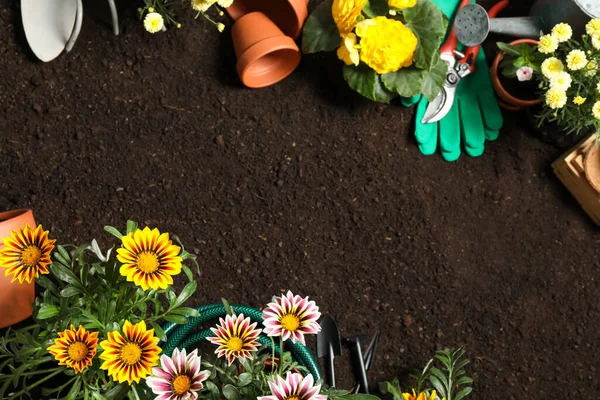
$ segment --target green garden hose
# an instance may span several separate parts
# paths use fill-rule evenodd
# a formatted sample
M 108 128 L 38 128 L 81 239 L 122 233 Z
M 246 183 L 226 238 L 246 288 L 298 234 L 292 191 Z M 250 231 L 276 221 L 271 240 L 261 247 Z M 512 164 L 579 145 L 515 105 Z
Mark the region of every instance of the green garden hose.
M 194 329 L 203 323 L 220 317 L 223 318 L 227 315 L 224 305 L 220 304 L 212 304 L 198 307 L 199 317 L 190 318 L 186 324 L 179 325 L 174 323 L 168 323 L 162 328 L 167 336 L 167 343 L 158 343 L 163 349 L 164 354 L 170 355 L 175 348 L 192 348 L 196 347 L 209 336 L 214 334 L 208 329 L 196 333 L 190 334 Z M 307 347 L 298 342 L 294 343 L 287 341 L 286 348 L 291 352 L 293 359 L 306 368 L 313 376 L 316 381 L 322 378 L 318 364 L 311 352 Z M 242 314 L 255 322 L 262 323 L 262 312 L 256 309 L 247 306 L 235 305 L 230 306 L 235 314 Z M 266 335 L 262 334 L 259 338 L 260 344 L 271 346 L 272 342 Z M 276 354 L 279 354 L 280 349 L 275 345 Z

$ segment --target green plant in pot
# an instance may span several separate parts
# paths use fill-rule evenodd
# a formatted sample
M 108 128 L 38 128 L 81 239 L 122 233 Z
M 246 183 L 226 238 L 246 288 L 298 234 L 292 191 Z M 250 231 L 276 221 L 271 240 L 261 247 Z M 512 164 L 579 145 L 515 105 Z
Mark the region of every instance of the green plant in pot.
M 337 57 L 343 62 L 343 76 L 352 89 L 371 100 L 382 102 L 388 102 L 398 96 L 411 97 L 422 93 L 431 102 L 441 90 L 446 77 L 447 65 L 439 58 L 439 45 L 446 31 L 448 22 L 445 16 L 431 0 L 326 0 L 317 7 L 307 20 L 303 30 L 302 49 L 304 53 L 311 53 L 336 50 Z

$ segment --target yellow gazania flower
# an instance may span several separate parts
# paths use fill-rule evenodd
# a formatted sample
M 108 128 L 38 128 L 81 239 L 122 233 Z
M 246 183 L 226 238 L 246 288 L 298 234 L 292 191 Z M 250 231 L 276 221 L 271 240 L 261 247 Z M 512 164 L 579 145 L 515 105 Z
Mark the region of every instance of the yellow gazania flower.
M 427 394 L 424 392 L 422 392 L 417 395 L 414 389 L 413 388 L 412 393 L 403 393 L 403 396 L 404 400 L 427 400 Z M 436 398 L 436 392 L 437 391 L 433 390 L 430 396 L 429 400 L 435 400 Z
M 584 104 L 587 99 L 578 95 L 573 99 L 573 103 L 577 105 L 581 105 Z
M 168 233 L 160 233 L 156 228 L 152 230 L 146 226 L 143 230 L 139 229 L 122 238 L 122 248 L 117 249 L 117 259 L 124 264 L 120 268 L 120 274 L 127 277 L 127 281 L 133 282 L 145 290 L 151 289 L 155 290 L 167 288 L 173 281 L 172 275 L 176 275 L 181 272 L 182 260 L 179 256 L 180 247 L 172 244 Z
M 589 36 L 594 37 L 599 37 L 600 35 L 600 18 L 594 18 L 589 21 L 586 25 L 586 32 Z
M 191 7 L 196 11 L 202 12 L 206 12 L 216 1 L 217 0 L 191 0 Z
M 127 381 L 130 384 L 134 381 L 139 383 L 140 379 L 144 378 L 152 373 L 152 367 L 158 365 L 159 353 L 163 350 L 157 346 L 158 338 L 154 336 L 154 329 L 147 330 L 144 320 L 137 324 L 133 325 L 128 321 L 125 321 L 123 328 L 123 336 L 117 331 L 108 332 L 107 339 L 100 343 L 104 351 L 100 354 L 100 358 L 105 361 L 100 368 L 108 371 L 108 375 L 120 383 Z
M 566 23 L 559 23 L 552 28 L 551 34 L 557 39 L 559 43 L 567 41 L 572 38 L 572 29 L 570 25 Z
M 38 225 L 35 230 L 26 225 L 17 232 L 12 230 L 11 237 L 2 239 L 5 247 L 0 251 L 0 267 L 6 268 L 4 276 L 14 275 L 11 282 L 17 280 L 21 283 L 25 282 L 30 283 L 41 274 L 49 274 L 48 266 L 51 262 L 50 256 L 54 246 L 55 241 L 48 238 L 48 231 L 43 231 L 42 225 Z
M 356 47 L 356 35 L 353 33 L 349 33 L 343 38 L 341 46 L 338 48 L 337 53 L 338 58 L 343 61 L 347 65 L 353 65 L 358 66 L 359 62 L 359 53 Z
M 154 12 L 149 12 L 144 19 L 144 26 L 147 31 L 151 33 L 155 33 L 161 31 L 164 25 L 164 20 L 161 14 Z
M 98 342 L 98 332 L 92 332 L 86 331 L 84 327 L 80 325 L 76 331 L 72 324 L 70 328 L 58 333 L 59 337 L 55 339 L 54 344 L 47 348 L 48 352 L 53 355 L 55 359 L 59 361 L 59 365 L 65 365 L 70 368 L 74 369 L 75 373 L 79 373 L 92 364 L 93 359 L 96 354 Z
M 557 38 L 549 34 L 548 35 L 544 35 L 540 37 L 538 47 L 538 51 L 539 51 L 544 54 L 549 54 L 554 52 L 558 47 L 558 42 Z
M 580 70 L 586 67 L 587 63 L 588 63 L 585 52 L 581 50 L 576 49 L 569 52 L 566 58 L 567 66 L 570 70 Z
M 363 8 L 368 1 L 369 0 L 334 0 L 332 7 L 332 15 L 338 29 L 340 36 L 344 37 L 351 32 L 355 25 L 357 17 L 361 14 Z
M 564 66 L 562 62 L 558 58 L 554 57 L 550 57 L 545 59 L 541 65 L 541 69 L 542 73 L 545 77 L 549 79 L 553 77 L 556 73 L 564 71 Z
M 388 6 L 391 8 L 398 10 L 403 10 L 409 8 L 411 8 L 415 6 L 417 2 L 417 0 L 388 0 Z
M 559 72 L 554 75 L 550 80 L 550 87 L 555 88 L 559 90 L 564 91 L 568 90 L 572 82 L 572 78 L 569 73 L 562 71 L 564 72 Z
M 413 55 L 418 43 L 417 38 L 411 30 L 402 23 L 402 22 L 384 17 L 377 17 L 373 19 L 363 21 L 357 25 L 357 35 L 361 37 L 361 46 L 360 59 L 378 73 L 383 74 L 396 71 L 401 68 L 410 66 L 413 61 Z
M 593 106 L 592 109 L 592 113 L 594 117 L 595 118 L 599 120 L 600 120 L 600 101 L 596 101 Z
M 562 108 L 566 104 L 567 98 L 566 92 L 563 91 L 555 87 L 549 89 L 546 93 L 545 97 L 546 103 L 551 109 L 557 109 Z

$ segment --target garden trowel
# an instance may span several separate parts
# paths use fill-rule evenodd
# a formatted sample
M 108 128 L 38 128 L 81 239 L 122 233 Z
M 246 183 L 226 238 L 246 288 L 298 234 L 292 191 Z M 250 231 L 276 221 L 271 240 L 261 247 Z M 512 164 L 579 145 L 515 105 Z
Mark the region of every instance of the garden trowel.
M 336 355 L 341 357 L 341 342 L 338 328 L 334 320 L 330 315 L 325 314 L 320 322 L 321 330 L 317 335 L 317 356 L 320 358 L 325 357 L 327 376 L 326 383 L 331 387 L 335 387 L 334 359 Z

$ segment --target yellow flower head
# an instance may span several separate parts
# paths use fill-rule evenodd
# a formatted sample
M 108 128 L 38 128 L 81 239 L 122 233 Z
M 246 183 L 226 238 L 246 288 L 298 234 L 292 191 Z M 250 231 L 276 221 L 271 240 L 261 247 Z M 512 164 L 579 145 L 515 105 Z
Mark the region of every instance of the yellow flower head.
M 388 6 L 396 10 L 402 10 L 416 6 L 417 0 L 388 0 Z
M 558 47 L 558 42 L 557 38 L 552 35 L 548 34 L 549 35 L 544 35 L 540 37 L 538 46 L 538 50 L 542 53 L 545 54 L 549 54 L 554 52 Z
M 552 109 L 557 109 L 562 108 L 566 104 L 567 98 L 566 92 L 559 89 L 555 87 L 551 87 L 546 93 L 546 104 Z
M 414 389 L 413 388 L 412 393 L 403 393 L 403 396 L 404 400 L 427 400 L 427 394 L 424 392 L 422 392 L 417 395 Z M 435 400 L 436 398 L 436 392 L 437 391 L 433 390 L 430 395 L 429 400 Z
M 105 361 L 100 368 L 108 371 L 108 375 L 120 383 L 127 381 L 130 384 L 134 381 L 139 383 L 140 379 L 144 378 L 152 373 L 152 367 L 158 365 L 159 354 L 162 350 L 157 346 L 158 338 L 154 336 L 154 329 L 147 330 L 144 320 L 134 325 L 126 320 L 123 327 L 123 336 L 117 331 L 108 332 L 107 339 L 99 344 L 104 350 L 99 358 Z
M 599 94 L 600 92 L 600 83 L 599 81 L 596 87 L 596 90 Z
M 600 50 L 600 35 L 596 36 L 593 36 L 591 42 L 592 40 L 592 45 L 596 50 Z
M 413 55 L 418 43 L 417 38 L 411 30 L 402 23 L 402 22 L 384 17 L 376 17 L 376 18 L 364 21 L 358 24 L 356 31 L 357 35 L 361 37 L 361 44 L 360 59 L 378 73 L 383 74 L 396 71 L 401 68 L 410 66 L 413 61 Z
M 585 69 L 586 69 L 584 75 L 588 77 L 592 77 L 595 76 L 598 70 L 598 65 L 595 60 L 590 60 L 587 65 Z
M 358 66 L 359 62 L 359 53 L 356 47 L 356 35 L 353 33 L 349 33 L 344 37 L 340 46 L 337 51 L 337 55 L 339 59 L 343 61 L 347 65 L 353 65 Z
M 344 37 L 353 30 L 356 23 L 357 18 L 361 13 L 368 0 L 334 0 L 332 7 L 332 15 L 338 29 L 340 36 Z
M 227 8 L 231 6 L 233 4 L 233 0 L 217 0 L 218 5 L 223 8 Z
M 216 1 L 217 0 L 191 0 L 191 6 L 195 11 L 202 12 L 206 12 Z
M 589 21 L 586 25 L 586 33 L 593 38 L 595 37 L 599 37 L 600 35 L 600 18 L 594 18 Z
M 139 229 L 122 238 L 122 248 L 117 249 L 117 259 L 123 264 L 120 268 L 120 274 L 127 277 L 127 281 L 133 282 L 144 290 L 152 289 L 154 290 L 165 289 L 173 283 L 172 275 L 176 275 L 181 272 L 182 260 L 179 255 L 180 247 L 173 245 L 168 233 L 160 233 L 156 228 L 152 230 L 146 226 L 143 230 Z
M 559 43 L 567 41 L 571 38 L 573 33 L 572 29 L 570 25 L 566 23 L 559 23 L 552 28 L 551 34 L 556 38 Z
M 592 109 L 592 113 L 594 117 L 595 118 L 599 120 L 600 120 L 600 101 L 596 101 L 593 106 Z
M 573 50 L 569 52 L 566 58 L 567 66 L 570 70 L 580 70 L 586 67 L 587 63 L 588 63 L 585 52 L 581 50 Z
M 149 12 L 144 19 L 144 26 L 147 31 L 151 33 L 155 33 L 161 31 L 164 25 L 164 20 L 161 14 L 154 12 Z
M 80 325 L 76 331 L 72 324 L 70 329 L 58 333 L 59 337 L 55 339 L 54 344 L 47 348 L 49 353 L 53 355 L 55 359 L 59 361 L 59 365 L 65 365 L 70 368 L 73 368 L 75 373 L 79 373 L 92 364 L 93 359 L 96 354 L 98 341 L 98 332 L 87 332 L 84 327 Z
M 571 75 L 567 72 L 564 71 L 554 74 L 550 80 L 550 87 L 555 88 L 559 90 L 564 91 L 568 90 L 571 85 L 572 81 Z
M 564 66 L 562 62 L 558 58 L 554 57 L 550 57 L 545 59 L 541 65 L 541 69 L 542 73 L 545 77 L 549 79 L 557 73 L 564 71 Z
M 18 280 L 20 284 L 24 282 L 30 283 L 41 274 L 49 274 L 48 266 L 52 263 L 50 256 L 54 246 L 55 241 L 48 238 L 48 231 L 44 231 L 42 226 L 38 225 L 35 230 L 26 225 L 17 232 L 12 231 L 10 238 L 4 238 L 3 241 L 5 246 L 0 252 L 0 267 L 5 268 L 4 276 L 14 275 L 11 282 Z
M 584 104 L 587 99 L 578 95 L 573 99 L 573 103 L 577 105 L 581 105 Z
M 216 25 L 219 32 L 223 32 L 225 28 L 225 25 L 224 24 L 219 22 L 220 23 L 216 23 L 218 24 Z

